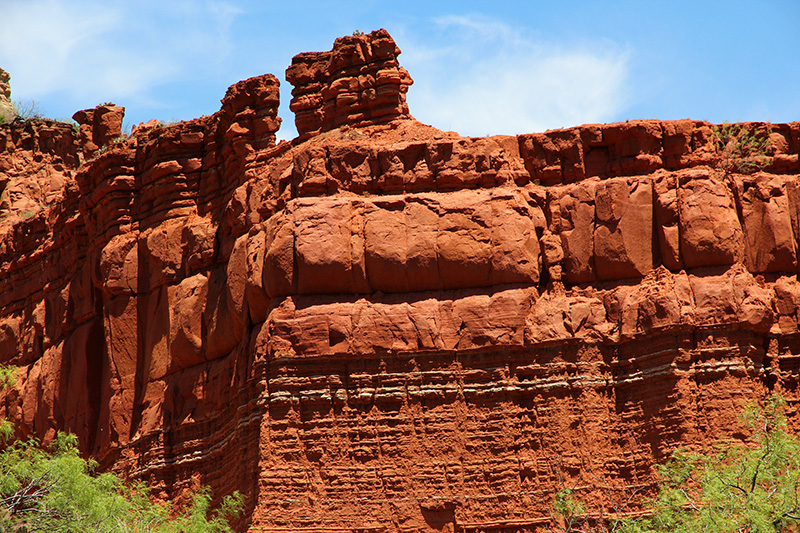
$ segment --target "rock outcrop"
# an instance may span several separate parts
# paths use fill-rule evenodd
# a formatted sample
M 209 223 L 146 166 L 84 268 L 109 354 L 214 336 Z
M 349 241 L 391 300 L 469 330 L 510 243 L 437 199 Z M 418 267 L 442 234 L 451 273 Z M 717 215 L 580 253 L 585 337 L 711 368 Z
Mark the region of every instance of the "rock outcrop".
M 11 101 L 10 75 L 0 67 L 0 123 L 5 123 L 9 122 L 15 118 L 17 114 L 15 107 Z
M 17 387 L 3 394 L 4 413 L 24 433 L 51 439 L 57 429 L 72 431 L 102 466 L 148 482 L 157 497 L 178 498 L 198 482 L 210 484 L 218 496 L 239 489 L 247 498 L 241 530 L 382 532 L 419 531 L 538 531 L 547 524 L 554 490 L 575 484 L 594 507 L 607 504 L 599 479 L 620 496 L 653 483 L 651 467 L 679 445 L 703 447 L 720 437 L 743 438 L 738 414 L 742 405 L 777 390 L 787 398 L 790 420 L 798 427 L 799 379 L 800 123 L 742 126 L 771 136 L 769 165 L 750 175 L 722 170 L 712 125 L 698 121 L 643 121 L 587 126 L 527 135 L 465 138 L 418 123 L 408 115 L 403 96 L 410 79 L 395 61 L 399 52 L 386 31 L 337 40 L 331 52 L 298 55 L 289 70 L 300 138 L 276 145 L 278 80 L 267 74 L 231 86 L 217 114 L 174 125 L 141 127 L 129 138 L 107 143 L 113 109 L 86 113 L 80 132 L 54 122 L 17 122 L 0 129 L 0 188 L 16 187 L 0 205 L 0 361 L 19 366 Z M 19 217 L 22 203 L 36 207 L 32 214 Z
M 115 140 L 121 138 L 125 108 L 111 103 L 106 103 L 95 108 L 78 111 L 72 117 L 79 126 L 83 155 L 88 159 L 93 157 L 101 147 L 106 146 Z
M 339 38 L 330 52 L 312 52 L 299 54 L 293 58 L 292 65 L 286 70 L 286 79 L 294 86 L 290 108 L 295 114 L 296 129 L 300 135 L 323 132 L 345 125 L 360 126 L 383 123 L 410 115 L 404 96 L 413 81 L 407 71 L 400 67 L 396 57 L 401 53 L 391 36 L 384 29 L 367 34 L 361 34 Z

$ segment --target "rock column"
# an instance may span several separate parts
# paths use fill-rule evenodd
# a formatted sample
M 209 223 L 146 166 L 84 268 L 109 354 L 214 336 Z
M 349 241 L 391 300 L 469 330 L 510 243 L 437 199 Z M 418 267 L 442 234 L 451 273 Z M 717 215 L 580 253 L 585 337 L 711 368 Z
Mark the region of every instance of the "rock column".
M 10 75 L 0 67 L 0 123 L 4 123 L 9 122 L 14 119 L 17 115 L 15 107 L 11 101 L 11 92 L 9 80 L 10 80 Z

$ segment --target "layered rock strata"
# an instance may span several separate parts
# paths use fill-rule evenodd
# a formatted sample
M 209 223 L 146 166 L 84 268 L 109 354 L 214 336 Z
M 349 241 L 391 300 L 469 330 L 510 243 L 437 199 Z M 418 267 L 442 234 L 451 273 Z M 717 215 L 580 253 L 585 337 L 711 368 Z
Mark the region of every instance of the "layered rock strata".
M 82 162 L 80 139 L 74 128 L 68 125 L 52 121 L 29 122 L 16 120 L 0 128 L 0 226 L 5 234 L 15 221 L 29 219 L 41 211 L 54 206 L 64 194 L 64 187 L 74 180 L 74 174 Z
M 294 86 L 290 108 L 294 112 L 297 131 L 301 135 L 326 131 L 345 125 L 361 126 L 388 122 L 394 119 L 410 115 L 404 96 L 413 81 L 407 71 L 400 66 L 397 60 L 400 50 L 386 30 L 379 30 L 368 34 L 357 34 L 337 39 L 332 50 L 328 52 L 312 52 L 299 54 L 293 58 L 292 65 L 286 70 L 286 79 Z
M 17 194 L 40 207 L 28 218 L 13 215 L 11 203 L 0 206 L 0 361 L 20 366 L 18 387 L 3 394 L 4 415 L 17 423 L 20 432 L 50 439 L 59 428 L 77 433 L 82 448 L 106 467 L 149 482 L 158 497 L 178 498 L 198 483 L 210 484 L 218 496 L 239 489 L 247 498 L 241 530 L 366 532 L 447 531 L 492 532 L 544 530 L 555 490 L 574 485 L 593 508 L 610 505 L 605 487 L 617 498 L 653 483 L 652 466 L 679 445 L 706 446 L 716 438 L 743 438 L 739 408 L 776 390 L 788 398 L 790 420 L 797 426 L 800 286 L 797 279 L 800 236 L 800 123 L 743 125 L 770 135 L 770 163 L 759 172 L 741 175 L 723 170 L 710 123 L 645 121 L 582 127 L 514 137 L 464 138 L 420 124 L 402 112 L 372 125 L 360 111 L 297 113 L 305 136 L 276 146 L 278 81 L 268 74 L 232 85 L 215 115 L 166 127 L 143 128 L 85 161 L 89 135 L 53 123 L 18 123 L 0 127 L 0 180 L 50 167 L 61 187 L 51 206 L 26 190 Z M 298 65 L 365 65 L 366 46 L 388 46 L 385 31 L 337 40 L 331 53 L 296 58 L 289 72 Z M 352 70 L 325 67 L 324 87 L 350 83 Z

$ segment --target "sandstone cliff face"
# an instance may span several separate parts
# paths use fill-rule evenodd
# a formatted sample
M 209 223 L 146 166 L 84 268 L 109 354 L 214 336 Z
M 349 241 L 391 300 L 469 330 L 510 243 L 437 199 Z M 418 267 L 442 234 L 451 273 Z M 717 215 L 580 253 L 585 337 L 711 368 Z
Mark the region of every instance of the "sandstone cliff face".
M 232 85 L 218 114 L 167 127 L 143 128 L 97 155 L 96 118 L 116 111 L 87 112 L 80 131 L 52 123 L 18 123 L 0 127 L 0 183 L 17 191 L 0 208 L 0 360 L 21 366 L 18 388 L 4 395 L 5 414 L 25 432 L 50 438 L 58 428 L 72 431 L 103 466 L 148 481 L 160 497 L 178 497 L 195 483 L 210 483 L 218 495 L 237 489 L 247 496 L 247 515 L 240 527 L 254 531 L 534 531 L 546 524 L 553 492 L 563 483 L 587 485 L 590 502 L 603 502 L 591 481 L 604 478 L 618 493 L 653 482 L 650 467 L 679 444 L 702 445 L 722 436 L 740 436 L 737 415 L 742 404 L 776 389 L 787 397 L 794 420 L 798 398 L 800 191 L 800 123 L 771 125 L 771 165 L 749 176 L 723 172 L 709 123 L 644 121 L 582 127 L 514 137 L 464 138 L 420 124 L 409 117 L 402 97 L 410 80 L 396 62 L 398 48 L 383 31 L 337 40 L 331 52 L 298 55 L 289 71 L 301 139 L 276 145 L 278 81 L 269 74 Z

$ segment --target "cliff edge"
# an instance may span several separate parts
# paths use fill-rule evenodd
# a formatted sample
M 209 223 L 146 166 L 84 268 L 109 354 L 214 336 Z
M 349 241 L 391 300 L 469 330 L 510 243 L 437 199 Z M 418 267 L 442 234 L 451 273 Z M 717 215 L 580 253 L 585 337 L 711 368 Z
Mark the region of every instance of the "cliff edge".
M 741 124 L 734 129 L 769 139 L 765 153 L 741 156 L 731 151 L 738 137 L 720 140 L 721 128 L 704 122 L 642 120 L 521 135 L 470 138 L 421 124 L 411 117 L 404 96 L 413 80 L 397 61 L 400 50 L 385 30 L 337 39 L 331 51 L 297 55 L 286 73 L 300 138 L 276 144 L 279 80 L 268 74 L 231 85 L 215 115 L 168 126 L 141 126 L 129 137 L 119 136 L 123 107 L 103 106 L 76 114 L 79 128 L 51 121 L 15 121 L 0 126 L 0 362 L 20 366 L 17 388 L 2 392 L 3 415 L 17 423 L 19 434 L 51 439 L 57 430 L 72 431 L 101 466 L 147 482 L 157 497 L 178 498 L 198 483 L 210 484 L 218 496 L 239 489 L 248 502 L 241 530 L 299 532 L 538 531 L 548 522 L 553 493 L 567 484 L 582 486 L 591 505 L 602 505 L 603 491 L 590 481 L 601 479 L 618 494 L 654 483 L 651 467 L 679 445 L 703 447 L 720 437 L 742 438 L 738 414 L 743 404 L 776 391 L 787 397 L 790 422 L 798 427 L 800 183 L 800 124 Z

